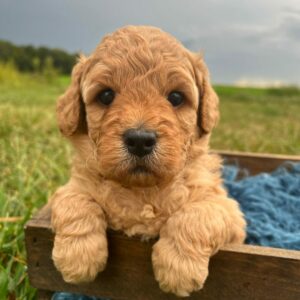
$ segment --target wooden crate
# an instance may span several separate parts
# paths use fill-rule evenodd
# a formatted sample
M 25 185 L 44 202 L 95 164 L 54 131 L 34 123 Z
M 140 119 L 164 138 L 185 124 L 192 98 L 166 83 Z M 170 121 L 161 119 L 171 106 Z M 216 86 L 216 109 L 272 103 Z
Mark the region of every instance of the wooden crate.
M 113 299 L 144 300 L 179 299 L 173 295 L 163 293 L 154 279 L 151 262 L 151 252 L 154 241 L 148 242 L 142 242 L 137 238 L 129 238 L 118 232 L 108 231 L 109 251 L 109 257 L 106 270 L 99 275 L 93 283 L 79 285 L 72 285 L 64 282 L 60 274 L 55 268 L 51 259 L 51 253 L 53 245 L 53 235 L 50 224 L 50 209 L 46 206 L 25 225 L 25 235 L 29 276 L 31 284 L 39 290 L 39 299 L 49 299 L 52 291 L 65 291 L 82 293 L 88 295 L 101 296 Z M 246 245 L 228 246 L 221 249 L 211 260 L 209 267 L 210 274 L 202 290 L 193 294 L 189 299 L 214 300 L 258 300 L 262 299 L 279 300 L 300 300 L 300 251 L 296 251 Z M 225 152 L 219 152 L 224 158 L 227 163 L 237 163 L 242 167 L 248 168 L 251 174 L 256 174 L 264 171 L 269 172 L 287 160 L 300 162 L 300 157 L 275 155 Z

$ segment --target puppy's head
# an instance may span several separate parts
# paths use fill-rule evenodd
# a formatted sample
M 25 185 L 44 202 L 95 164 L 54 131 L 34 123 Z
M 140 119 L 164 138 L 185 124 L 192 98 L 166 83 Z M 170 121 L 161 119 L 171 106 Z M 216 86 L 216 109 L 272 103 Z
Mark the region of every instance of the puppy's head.
M 170 180 L 179 173 L 190 158 L 193 147 L 201 138 L 206 140 L 218 119 L 218 99 L 210 83 L 208 71 L 201 57 L 185 49 L 176 39 L 156 28 L 150 27 L 130 27 L 123 28 L 104 38 L 91 56 L 81 58 L 73 70 L 71 84 L 65 93 L 59 99 L 57 108 L 59 127 L 65 136 L 73 137 L 77 135 L 84 135 L 92 142 L 93 148 L 87 151 L 86 156 L 95 155 L 97 169 L 106 178 L 120 182 L 126 185 L 146 186 L 158 184 Z

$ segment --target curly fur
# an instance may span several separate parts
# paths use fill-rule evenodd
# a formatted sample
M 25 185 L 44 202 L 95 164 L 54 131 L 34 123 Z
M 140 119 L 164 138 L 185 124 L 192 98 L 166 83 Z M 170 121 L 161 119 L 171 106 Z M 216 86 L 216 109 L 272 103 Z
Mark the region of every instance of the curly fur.
M 80 58 L 72 73 L 72 81 L 65 94 L 59 98 L 57 111 L 60 130 L 72 143 L 76 151 L 70 181 L 53 195 L 50 201 L 52 208 L 52 223 L 55 234 L 53 261 L 67 282 L 76 283 L 93 280 L 99 271 L 104 270 L 108 254 L 106 235 L 106 227 L 124 231 L 129 236 L 140 235 L 144 238 L 160 236 L 153 248 L 152 260 L 155 277 L 164 291 L 174 293 L 179 296 L 186 296 L 202 287 L 207 276 L 209 259 L 219 248 L 228 243 L 242 243 L 245 237 L 245 221 L 235 200 L 229 199 L 222 185 L 220 174 L 221 161 L 218 156 L 210 154 L 208 145 L 211 131 L 218 121 L 218 98 L 210 83 L 208 71 L 201 56 L 185 49 L 176 39 L 156 28 L 139 26 L 128 26 L 106 36 L 90 56 Z M 127 151 L 123 144 L 122 135 L 125 130 L 138 127 L 154 130 L 158 136 L 158 143 L 153 153 L 141 161 L 151 172 L 138 174 L 130 171 L 140 162 Z M 116 91 L 116 98 L 108 108 L 95 101 L 97 93 L 108 87 Z M 166 100 L 167 95 L 175 90 L 185 94 L 185 104 L 175 108 Z

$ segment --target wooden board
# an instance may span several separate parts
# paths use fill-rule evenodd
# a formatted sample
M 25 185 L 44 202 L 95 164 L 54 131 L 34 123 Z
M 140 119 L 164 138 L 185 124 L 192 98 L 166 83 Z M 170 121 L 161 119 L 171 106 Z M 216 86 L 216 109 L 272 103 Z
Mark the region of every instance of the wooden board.
M 230 164 L 237 165 L 240 167 L 248 169 L 249 173 L 253 175 L 263 172 L 271 172 L 284 163 L 289 162 L 300 162 L 300 156 L 283 155 L 265 154 L 240 152 L 220 151 L 214 151 L 219 154 L 223 157 L 225 164 Z
M 151 262 L 151 256 L 152 246 L 155 241 L 149 242 L 142 242 L 137 238 L 129 238 L 118 232 L 108 231 L 109 253 L 109 260 L 105 271 L 98 276 L 94 282 L 82 285 L 73 285 L 65 283 L 60 274 L 55 268 L 51 259 L 51 253 L 53 245 L 53 236 L 50 223 L 50 211 L 49 207 L 45 207 L 26 224 L 25 231 L 26 249 L 27 247 L 28 272 L 31 284 L 40 290 L 77 292 L 89 295 L 108 297 L 112 299 L 139 299 L 144 300 L 179 299 L 172 295 L 163 293 L 154 279 Z M 225 247 L 211 259 L 209 268 L 210 273 L 203 290 L 193 294 L 189 299 L 251 300 L 269 299 L 276 300 L 300 300 L 300 251 L 295 251 L 245 245 Z M 254 173 L 259 171 L 272 170 L 282 162 L 281 158 L 259 157 L 261 163 L 256 163 L 257 155 L 247 154 L 240 155 L 227 153 L 227 157 L 240 162 Z M 299 158 L 292 157 L 294 161 L 300 160 Z M 43 300 L 47 293 L 43 293 Z

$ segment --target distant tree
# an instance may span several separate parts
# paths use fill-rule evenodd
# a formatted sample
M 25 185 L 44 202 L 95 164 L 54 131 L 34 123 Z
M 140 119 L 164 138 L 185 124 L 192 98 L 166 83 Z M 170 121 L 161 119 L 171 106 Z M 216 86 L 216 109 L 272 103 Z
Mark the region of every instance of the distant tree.
M 20 71 L 25 72 L 39 72 L 43 73 L 44 69 L 49 67 L 49 62 L 51 59 L 51 68 L 56 69 L 59 73 L 66 74 L 70 74 L 72 68 L 76 61 L 77 54 L 71 54 L 63 50 L 59 49 L 52 49 L 45 47 L 21 46 L 17 46 L 7 41 L 0 40 L 0 62 L 8 62 L 13 61 L 16 66 Z
M 32 59 L 32 63 L 35 74 L 36 73 L 40 72 L 40 68 L 41 64 L 40 58 L 36 56 L 35 55 Z
M 47 56 L 45 59 L 43 70 L 43 74 L 48 81 L 50 81 L 57 75 L 57 71 L 54 66 L 53 59 L 51 56 Z

